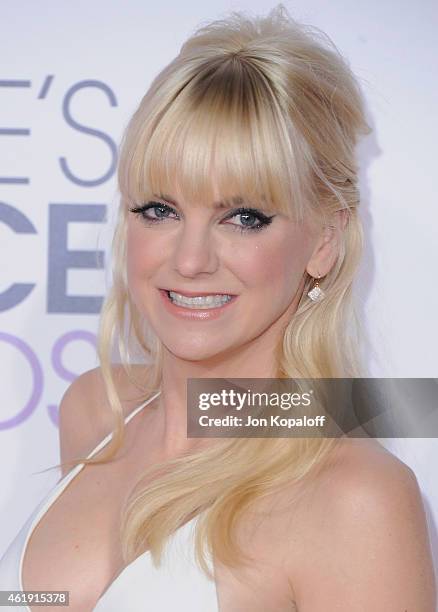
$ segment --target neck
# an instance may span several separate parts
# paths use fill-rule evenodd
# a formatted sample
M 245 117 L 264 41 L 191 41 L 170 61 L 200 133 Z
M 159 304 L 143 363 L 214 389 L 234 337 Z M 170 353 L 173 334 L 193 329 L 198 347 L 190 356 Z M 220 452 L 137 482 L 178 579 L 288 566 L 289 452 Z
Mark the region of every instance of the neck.
M 161 447 L 166 456 L 171 456 L 178 452 L 211 445 L 216 440 L 211 438 L 187 438 L 187 379 L 192 378 L 275 378 L 277 374 L 277 368 L 275 359 L 277 338 L 272 335 L 268 344 L 266 335 L 262 335 L 246 345 L 231 353 L 227 352 L 226 356 L 217 355 L 213 358 L 200 361 L 188 361 L 177 357 L 164 348 L 162 375 L 162 389 L 157 416 L 160 423 L 159 432 L 161 439 Z

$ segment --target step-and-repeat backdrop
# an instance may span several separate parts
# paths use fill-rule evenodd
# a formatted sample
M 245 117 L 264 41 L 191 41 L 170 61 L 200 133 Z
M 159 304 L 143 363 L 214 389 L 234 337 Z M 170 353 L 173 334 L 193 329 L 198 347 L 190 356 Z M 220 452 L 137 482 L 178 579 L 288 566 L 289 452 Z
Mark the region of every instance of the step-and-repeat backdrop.
M 109 282 L 108 253 L 117 202 L 115 175 L 118 143 L 127 122 L 156 73 L 176 55 L 182 42 L 202 21 L 223 16 L 230 8 L 264 14 L 275 4 L 266 0 L 161 2 L 82 0 L 71 3 L 51 0 L 21 1 L 1 4 L 2 35 L 0 39 L 0 457 L 0 523 L 0 555 L 39 500 L 58 479 L 58 471 L 40 472 L 59 460 L 58 403 L 68 385 L 77 375 L 97 365 L 95 345 L 98 314 Z M 362 212 L 368 244 L 356 286 L 359 309 L 371 341 L 367 359 L 373 377 L 435 377 L 438 373 L 437 345 L 438 284 L 436 279 L 438 210 L 436 204 L 437 82 L 432 76 L 436 73 L 438 10 L 433 0 L 410 3 L 391 0 L 352 3 L 345 0 L 299 0 L 284 3 L 295 18 L 323 29 L 348 59 L 364 90 L 373 133 L 360 145 Z M 436 558 L 437 554 L 438 486 L 433 466 L 438 460 L 438 451 L 434 438 L 387 439 L 383 443 L 414 469 L 421 486 Z

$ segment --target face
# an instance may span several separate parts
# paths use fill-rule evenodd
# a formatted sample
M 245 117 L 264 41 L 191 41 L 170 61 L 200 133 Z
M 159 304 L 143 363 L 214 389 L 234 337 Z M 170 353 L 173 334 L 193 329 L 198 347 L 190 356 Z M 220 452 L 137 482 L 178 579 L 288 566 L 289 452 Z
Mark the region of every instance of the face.
M 295 223 L 282 214 L 240 203 L 232 208 L 217 207 L 210 203 L 206 206 L 196 206 L 185 200 L 182 194 L 175 192 L 149 201 L 128 212 L 127 272 L 130 295 L 139 310 L 145 317 L 168 351 L 181 359 L 196 361 L 222 357 L 256 341 L 270 341 L 281 332 L 295 309 L 294 302 L 316 241 L 309 229 Z

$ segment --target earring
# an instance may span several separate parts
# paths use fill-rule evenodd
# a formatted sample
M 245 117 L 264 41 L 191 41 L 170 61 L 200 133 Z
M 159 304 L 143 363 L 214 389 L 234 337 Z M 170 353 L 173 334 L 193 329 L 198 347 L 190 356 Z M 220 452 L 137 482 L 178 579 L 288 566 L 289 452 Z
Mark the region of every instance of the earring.
M 315 302 L 319 302 L 325 298 L 325 292 L 320 288 L 319 284 L 319 280 L 321 276 L 318 272 L 318 276 L 316 280 L 314 278 L 315 282 L 312 288 L 307 294 L 311 300 Z

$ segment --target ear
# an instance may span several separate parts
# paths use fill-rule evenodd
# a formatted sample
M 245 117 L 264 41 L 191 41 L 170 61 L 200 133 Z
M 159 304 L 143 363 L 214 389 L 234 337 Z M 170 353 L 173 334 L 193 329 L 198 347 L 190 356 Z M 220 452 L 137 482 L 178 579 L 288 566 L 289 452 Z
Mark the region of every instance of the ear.
M 342 234 L 348 222 L 348 211 L 344 209 L 335 212 L 332 219 L 331 223 L 323 228 L 317 240 L 315 248 L 309 261 L 306 267 L 306 271 L 313 277 L 318 278 L 318 276 L 324 277 L 328 274 L 334 265 L 339 255 L 340 242 Z

